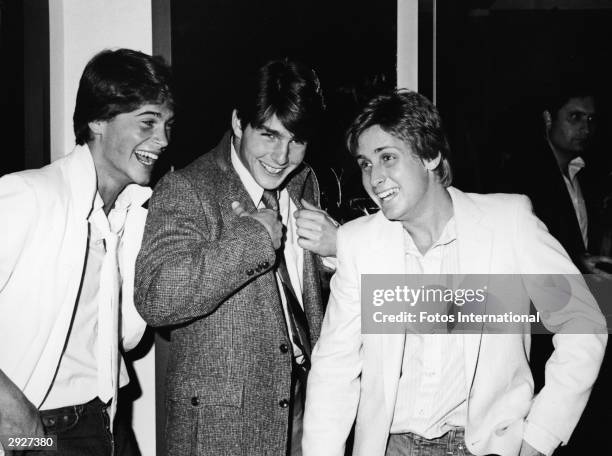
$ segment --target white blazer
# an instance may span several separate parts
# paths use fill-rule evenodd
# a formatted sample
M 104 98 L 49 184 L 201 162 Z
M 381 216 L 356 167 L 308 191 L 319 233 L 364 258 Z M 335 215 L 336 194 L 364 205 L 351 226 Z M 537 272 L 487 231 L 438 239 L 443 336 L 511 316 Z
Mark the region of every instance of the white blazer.
M 43 168 L 10 174 L 0 178 L 0 368 L 24 393 L 35 406 L 40 407 L 52 383 L 68 334 L 84 269 L 88 238 L 88 215 L 92 209 L 96 188 L 96 173 L 88 146 L 77 146 L 72 153 Z M 146 325 L 135 309 L 133 302 L 134 263 L 140 246 L 147 211 L 141 207 L 131 207 L 128 212 L 123 235 L 119 247 L 119 263 L 122 279 L 122 342 L 126 350 L 133 348 L 140 340 Z
M 381 212 L 352 221 L 341 227 L 338 234 L 338 267 L 331 283 L 331 294 L 320 337 L 312 353 L 312 368 L 309 375 L 304 422 L 303 456 L 343 456 L 347 436 L 356 417 L 354 456 L 384 456 L 396 401 L 405 338 L 403 334 L 361 334 L 360 274 L 394 274 L 405 270 L 402 223 L 388 221 Z M 580 302 L 575 299 L 566 306 L 548 314 L 544 323 L 556 333 L 570 331 L 577 319 L 593 328 L 593 334 L 556 334 L 553 339 L 556 349 L 546 365 L 546 385 L 535 399 L 529 363 L 530 334 L 470 334 L 464 336 L 467 408 L 466 445 L 473 454 L 517 455 L 523 438 L 546 447 L 547 441 L 542 431 L 567 442 L 584 408 L 601 364 L 607 338 L 605 321 L 595 301 L 587 292 L 588 298 Z M 528 198 L 521 195 L 491 195 L 465 194 L 452 187 L 448 189 L 452 199 L 456 223 L 460 274 L 579 274 L 561 246 L 534 215 Z M 514 305 L 528 313 L 530 299 L 547 290 L 526 287 Z

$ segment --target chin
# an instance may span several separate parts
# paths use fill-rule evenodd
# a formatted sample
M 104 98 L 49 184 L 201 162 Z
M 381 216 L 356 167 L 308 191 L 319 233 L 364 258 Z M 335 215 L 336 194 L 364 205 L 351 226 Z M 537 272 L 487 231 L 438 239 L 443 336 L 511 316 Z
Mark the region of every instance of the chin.
M 274 177 L 266 175 L 259 175 L 256 179 L 257 183 L 263 188 L 267 190 L 274 190 L 278 188 L 283 182 L 285 178 L 285 175 L 281 175 L 278 177 Z

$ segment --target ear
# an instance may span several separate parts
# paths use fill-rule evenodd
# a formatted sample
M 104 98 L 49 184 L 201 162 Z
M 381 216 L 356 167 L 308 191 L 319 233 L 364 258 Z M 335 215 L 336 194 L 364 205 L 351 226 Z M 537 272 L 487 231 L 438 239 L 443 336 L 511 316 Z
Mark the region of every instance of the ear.
M 423 160 L 424 165 L 425 167 L 428 171 L 432 171 L 438 167 L 440 163 L 442 158 L 440 153 L 438 153 L 437 157 L 431 160 Z
M 103 134 L 105 130 L 106 122 L 101 120 L 96 120 L 88 123 L 89 128 L 94 136 L 97 135 L 101 135 Z
M 545 126 L 547 130 L 551 128 L 552 122 L 552 117 L 551 113 L 547 110 L 546 110 L 544 111 L 543 111 L 542 115 L 544 122 Z
M 242 136 L 243 132 L 241 123 L 236 110 L 235 108 L 232 112 L 231 126 L 234 137 L 240 140 Z

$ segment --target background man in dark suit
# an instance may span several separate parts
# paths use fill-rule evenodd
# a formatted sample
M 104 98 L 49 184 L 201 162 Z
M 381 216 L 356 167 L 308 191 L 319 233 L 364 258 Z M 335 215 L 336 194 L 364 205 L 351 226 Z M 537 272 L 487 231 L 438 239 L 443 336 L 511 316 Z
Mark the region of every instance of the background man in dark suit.
M 538 137 L 532 139 L 532 144 L 525 145 L 525 150 L 513 158 L 507 178 L 511 182 L 509 190 L 529 196 L 534 206 L 534 211 L 557 240 L 562 244 L 578 267 L 585 273 L 601 273 L 597 266 L 603 262 L 612 264 L 612 259 L 598 255 L 601 238 L 601 211 L 603 174 L 597 164 L 596 150 L 592 147 L 598 116 L 596 101 L 593 90 L 581 82 L 566 82 L 558 94 L 547 101 L 542 112 L 543 126 Z
M 315 71 L 295 61 L 271 61 L 245 82 L 231 120 L 231 129 L 216 148 L 182 170 L 168 174 L 158 185 L 150 205 L 143 245 L 137 262 L 136 305 L 147 322 L 154 326 L 173 325 L 167 380 L 167 452 L 174 456 L 186 454 L 234 455 L 299 454 L 303 392 L 310 363 L 310 351 L 319 334 L 323 311 L 321 276 L 324 270 L 321 256 L 335 256 L 336 223 L 319 208 L 319 186 L 311 169 L 303 163 L 307 143 L 313 136 L 324 105 Z
M 596 274 L 608 278 L 612 277 L 603 268 L 612 264 L 612 259 L 601 248 L 606 220 L 603 215 L 604 181 L 607 168 L 596 141 L 598 118 L 600 111 L 594 89 L 580 78 L 574 76 L 562 81 L 556 95 L 548 98 L 541 106 L 541 122 L 536 134 L 524 135 L 522 145 L 517 147 L 504 176 L 506 184 L 501 190 L 526 194 L 532 201 L 535 214 L 543 221 L 550 232 L 562 245 L 582 273 Z M 608 414 L 609 392 L 608 384 L 612 374 L 609 367 L 610 349 L 606 348 L 600 376 L 594 386 L 590 402 L 568 446 L 559 448 L 555 454 L 573 454 L 586 448 L 599 448 L 605 444 L 605 433 L 601 433 L 601 424 Z M 553 350 L 551 336 L 537 335 L 532 338 L 531 362 L 537 392 L 545 383 L 544 367 Z

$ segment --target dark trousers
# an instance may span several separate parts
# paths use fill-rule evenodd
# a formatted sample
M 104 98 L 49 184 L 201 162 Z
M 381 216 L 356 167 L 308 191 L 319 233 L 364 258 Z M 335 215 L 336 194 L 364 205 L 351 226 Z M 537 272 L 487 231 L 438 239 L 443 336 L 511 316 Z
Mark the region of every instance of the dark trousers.
M 289 442 L 287 452 L 287 456 L 302 456 L 301 443 L 303 432 L 303 419 L 307 378 L 308 372 L 307 368 L 298 365 L 294 363 L 292 375 L 292 382 L 291 419 L 289 430 Z
M 108 406 L 97 398 L 85 404 L 40 411 L 40 415 L 47 435 L 57 435 L 57 451 L 29 451 L 16 453 L 21 456 L 141 456 L 129 421 L 119 409 L 115 418 L 113 435 L 111 434 L 109 424 Z

